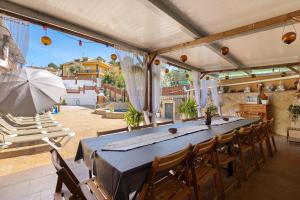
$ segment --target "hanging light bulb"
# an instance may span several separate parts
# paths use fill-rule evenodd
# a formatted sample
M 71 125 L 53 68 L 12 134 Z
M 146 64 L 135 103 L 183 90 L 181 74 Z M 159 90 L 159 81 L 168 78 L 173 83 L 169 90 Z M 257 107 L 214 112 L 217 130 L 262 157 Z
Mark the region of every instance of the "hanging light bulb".
M 52 43 L 52 42 L 51 38 L 47 36 L 47 26 L 44 25 L 43 28 L 44 32 L 45 30 L 45 35 L 41 37 L 41 43 L 45 45 L 46 46 L 53 44 Z
M 79 46 L 82 46 L 83 44 L 82 40 L 79 40 Z

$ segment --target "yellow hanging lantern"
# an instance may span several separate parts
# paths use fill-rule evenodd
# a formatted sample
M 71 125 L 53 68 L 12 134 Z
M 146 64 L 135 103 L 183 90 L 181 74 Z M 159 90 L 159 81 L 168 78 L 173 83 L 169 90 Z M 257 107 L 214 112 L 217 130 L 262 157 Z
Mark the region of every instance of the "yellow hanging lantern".
M 117 55 L 115 54 L 111 54 L 111 58 L 114 62 L 117 58 Z
M 52 43 L 51 37 L 50 39 L 46 34 L 45 36 L 41 37 L 41 43 L 45 45 L 46 46 L 53 44 Z
M 160 60 L 158 59 L 157 58 L 154 62 L 155 65 L 159 65 L 160 64 Z
M 285 33 L 282 37 L 282 41 L 287 44 L 290 44 L 296 40 L 297 34 L 294 32 L 289 32 Z

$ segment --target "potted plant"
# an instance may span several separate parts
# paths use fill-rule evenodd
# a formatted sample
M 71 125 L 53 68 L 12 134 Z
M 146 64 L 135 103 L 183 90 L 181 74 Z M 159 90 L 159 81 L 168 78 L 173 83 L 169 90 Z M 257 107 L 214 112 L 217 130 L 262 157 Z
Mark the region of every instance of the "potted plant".
M 128 126 L 131 127 L 138 127 L 139 125 L 143 120 L 143 115 L 142 113 L 137 111 L 132 104 L 129 104 L 128 107 L 128 111 L 125 113 L 124 118 L 125 119 Z
M 190 98 L 189 98 L 184 102 L 182 102 L 179 106 L 179 113 L 183 115 L 184 117 L 182 118 L 197 118 L 198 114 L 197 109 L 197 105 L 195 100 Z
M 300 113 L 300 105 L 290 105 L 288 109 L 289 113 L 289 115 L 291 119 L 292 122 L 296 123 L 297 119 L 298 120 Z
M 214 104 L 211 104 L 207 105 L 204 112 L 205 112 L 205 123 L 206 125 L 210 125 L 211 124 L 211 120 L 212 116 L 216 114 L 217 112 L 217 108 Z

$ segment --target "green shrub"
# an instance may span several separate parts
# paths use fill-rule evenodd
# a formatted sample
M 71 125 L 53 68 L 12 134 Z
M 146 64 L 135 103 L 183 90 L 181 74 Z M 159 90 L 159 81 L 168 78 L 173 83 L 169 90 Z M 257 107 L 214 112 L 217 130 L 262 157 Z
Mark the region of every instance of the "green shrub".
M 139 125 L 143 120 L 143 114 L 137 111 L 132 104 L 129 103 L 128 107 L 128 111 L 125 113 L 124 117 L 128 126 L 134 127 L 138 127 Z
M 181 103 L 179 107 L 179 111 L 180 113 L 185 115 L 188 118 L 197 118 L 198 114 L 197 109 L 197 105 L 195 100 L 190 98 L 188 99 L 187 100 L 187 101 Z

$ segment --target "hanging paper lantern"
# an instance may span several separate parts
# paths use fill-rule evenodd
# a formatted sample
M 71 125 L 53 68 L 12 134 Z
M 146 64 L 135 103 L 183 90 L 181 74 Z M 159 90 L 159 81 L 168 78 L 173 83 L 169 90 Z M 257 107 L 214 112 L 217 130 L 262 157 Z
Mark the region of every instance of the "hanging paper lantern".
M 45 45 L 46 46 L 51 45 L 52 44 L 52 40 L 46 35 L 42 37 L 41 38 L 41 43 Z
M 79 46 L 82 46 L 83 44 L 82 40 L 79 40 Z
M 169 73 L 169 69 L 167 68 L 163 71 L 165 71 L 165 74 Z
M 282 37 L 282 41 L 287 44 L 290 44 L 296 40 L 296 38 L 297 34 L 294 32 L 289 32 L 285 33 Z
M 229 52 L 229 48 L 225 46 L 221 48 L 221 52 L 223 55 L 227 55 Z
M 187 60 L 187 55 L 181 55 L 180 59 L 181 59 L 182 62 L 186 62 Z
M 155 65 L 159 65 L 160 64 L 160 60 L 158 59 L 157 58 L 154 62 Z
M 115 54 L 111 54 L 111 58 L 114 62 L 117 58 L 117 55 Z

